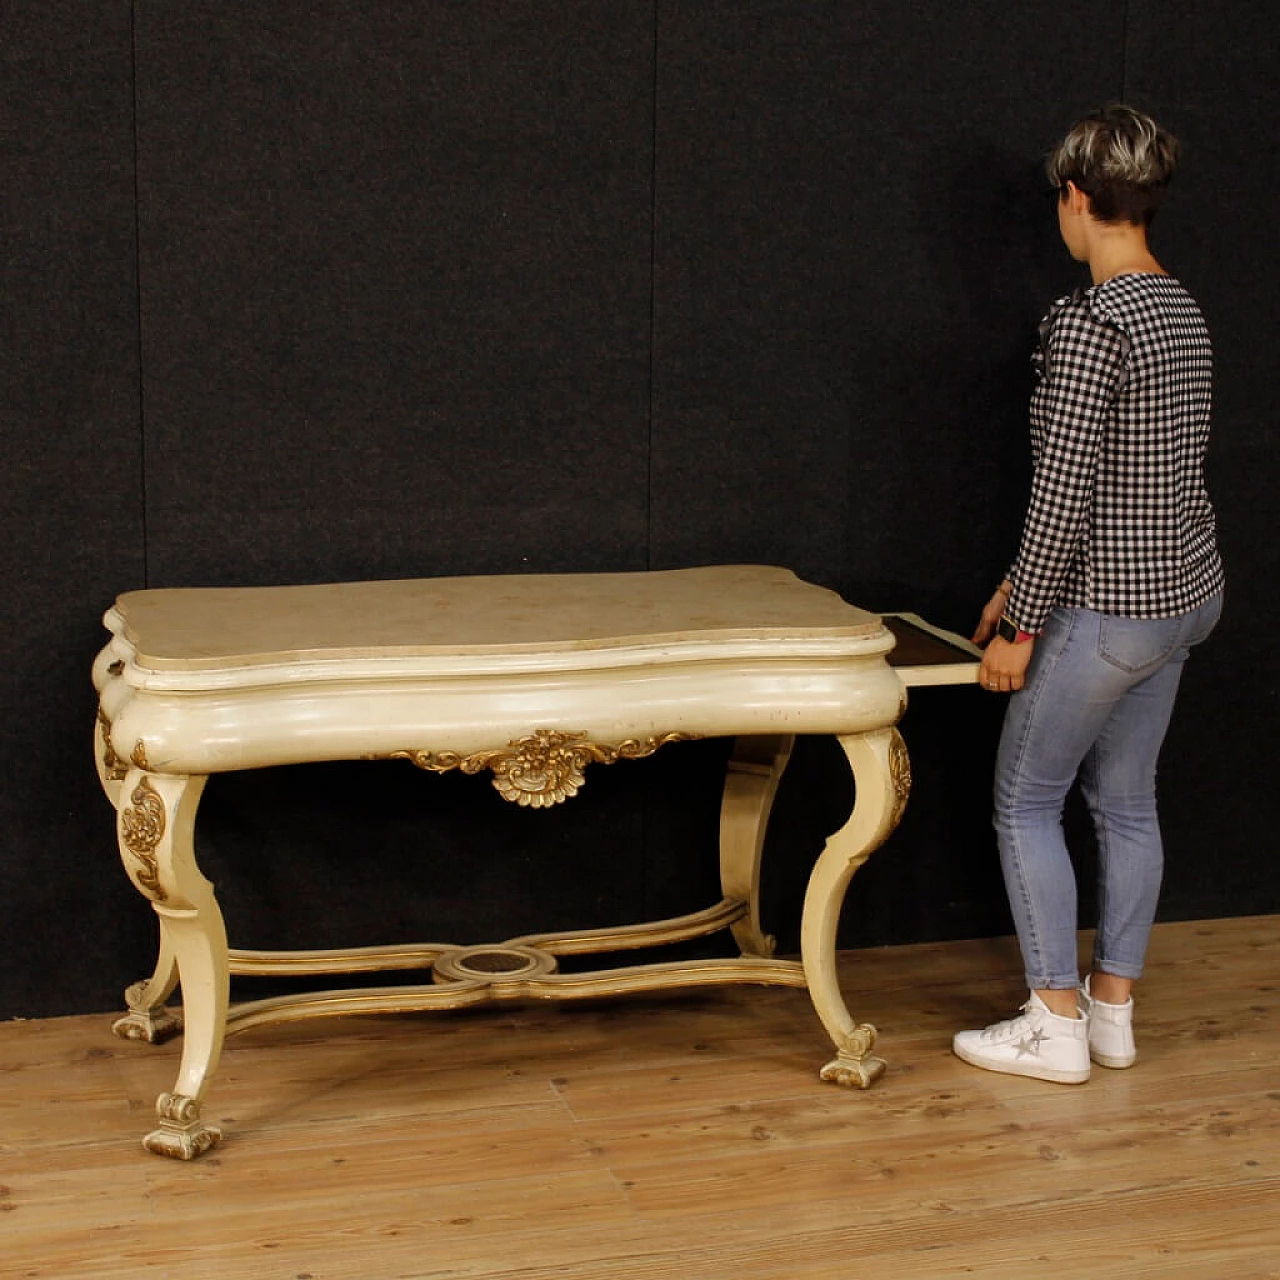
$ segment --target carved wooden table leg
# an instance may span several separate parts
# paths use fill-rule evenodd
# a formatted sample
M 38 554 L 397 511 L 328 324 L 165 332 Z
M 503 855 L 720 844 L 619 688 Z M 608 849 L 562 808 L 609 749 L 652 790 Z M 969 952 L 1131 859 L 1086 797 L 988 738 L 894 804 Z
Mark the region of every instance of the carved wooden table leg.
M 730 927 L 743 955 L 773 956 L 777 939 L 763 932 L 759 909 L 760 868 L 768 820 L 779 782 L 788 762 L 794 742 L 792 735 L 737 737 L 727 770 L 720 817 L 720 872 L 723 897 L 748 903 L 748 915 Z
M 156 966 L 152 977 L 133 984 L 126 989 L 125 998 L 129 1012 L 113 1024 L 112 1032 L 120 1038 L 144 1040 L 154 1044 L 164 1042 L 182 1029 L 182 1017 L 165 1007 L 165 1002 L 178 985 L 178 967 L 176 954 L 165 916 L 159 914 L 159 948 Z
M 903 739 L 896 729 L 886 729 L 838 738 L 852 769 L 856 791 L 853 810 L 846 825 L 830 836 L 810 876 L 803 909 L 801 943 L 803 964 L 813 1005 L 837 1048 L 837 1057 L 822 1068 L 820 1078 L 847 1086 L 867 1087 L 885 1071 L 885 1061 L 871 1054 L 877 1031 L 869 1024 L 854 1024 L 839 989 L 836 959 L 837 929 L 845 892 L 854 873 L 892 832 L 904 810 L 910 787 L 910 765 Z
M 119 848 L 126 870 L 138 889 L 149 899 L 161 921 L 161 955 L 152 978 L 130 989 L 130 1014 L 121 1022 L 141 1028 L 172 988 L 175 974 L 182 987 L 185 1037 L 178 1079 L 172 1092 L 162 1093 L 156 1102 L 160 1126 L 142 1140 L 151 1152 L 188 1160 L 211 1148 L 220 1138 L 221 1131 L 200 1121 L 200 1101 L 220 1058 L 229 1002 L 229 963 L 225 927 L 212 887 L 196 866 L 193 843 L 196 810 L 207 779 L 203 776 L 169 776 L 133 767 L 123 781 L 118 819 Z

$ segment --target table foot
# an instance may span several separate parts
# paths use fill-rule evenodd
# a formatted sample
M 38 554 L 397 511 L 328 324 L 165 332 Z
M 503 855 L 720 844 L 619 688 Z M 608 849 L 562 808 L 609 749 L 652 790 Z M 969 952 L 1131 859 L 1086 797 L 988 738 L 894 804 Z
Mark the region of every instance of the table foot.
M 113 1034 L 122 1039 L 147 1041 L 152 1044 L 160 1044 L 170 1039 L 182 1030 L 182 1017 L 162 1004 L 150 1006 L 143 1003 L 144 995 L 153 984 L 149 981 L 143 981 L 128 987 L 125 997 L 129 1012 L 115 1021 L 112 1026 Z
M 128 986 L 124 994 L 128 1012 L 113 1024 L 113 1033 L 122 1039 L 141 1040 L 154 1044 L 165 1042 L 183 1029 L 182 1016 L 166 1008 L 165 1001 L 175 991 L 178 981 L 177 959 L 165 920 L 161 916 L 159 953 L 153 976 Z
M 846 1087 L 867 1088 L 885 1072 L 886 1061 L 876 1056 L 868 1056 L 864 1058 L 854 1058 L 841 1055 L 829 1062 L 821 1069 L 820 1079 Z
M 143 1138 L 143 1146 L 151 1153 L 181 1160 L 192 1160 L 202 1155 L 218 1143 L 222 1135 L 220 1128 L 203 1124 L 200 1119 L 200 1108 L 197 1100 L 181 1094 L 162 1093 L 157 1100 L 156 1109 L 161 1126 Z
M 822 1080 L 848 1087 L 867 1088 L 884 1073 L 887 1064 L 884 1060 L 871 1054 L 877 1035 L 875 1027 L 867 1023 L 850 1026 L 849 1030 L 834 1041 L 839 1055 L 821 1069 L 820 1076 Z

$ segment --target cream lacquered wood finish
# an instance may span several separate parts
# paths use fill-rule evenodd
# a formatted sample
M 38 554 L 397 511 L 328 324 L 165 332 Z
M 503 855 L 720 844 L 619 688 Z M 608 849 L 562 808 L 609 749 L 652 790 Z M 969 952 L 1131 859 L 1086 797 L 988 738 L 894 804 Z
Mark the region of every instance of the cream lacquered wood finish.
M 371 1012 L 435 1009 L 522 998 L 568 999 L 697 985 L 746 982 L 806 987 L 837 1052 L 822 1077 L 866 1088 L 885 1068 L 873 1054 L 875 1028 L 852 1020 L 834 972 L 836 927 L 849 878 L 898 823 L 909 790 L 909 764 L 895 725 L 905 707 L 905 684 L 886 659 L 895 642 L 880 619 L 779 568 L 729 566 L 657 573 L 440 579 L 274 588 L 147 591 L 123 594 L 104 619 L 113 637 L 96 660 L 98 773 L 116 809 L 121 860 L 160 918 L 159 958 L 153 976 L 131 987 L 117 1035 L 157 1041 L 179 1028 L 164 1001 L 182 983 L 184 1045 L 177 1082 L 156 1104 L 161 1124 L 144 1141 L 152 1152 L 190 1159 L 211 1147 L 221 1134 L 199 1114 L 227 1033 L 262 1023 Z M 625 927 L 528 936 L 476 947 L 444 943 L 282 953 L 231 950 L 214 890 L 199 870 L 193 840 L 196 809 L 209 773 L 322 760 L 400 758 L 436 772 L 490 770 L 503 797 L 534 809 L 560 802 L 585 785 L 588 765 L 642 757 L 675 740 L 730 735 L 738 741 L 726 781 L 721 828 L 722 901 L 689 916 Z M 818 858 L 803 908 L 801 962 L 777 960 L 759 919 L 759 862 L 772 798 L 797 733 L 836 735 L 856 781 L 855 809 Z M 394 969 L 430 969 L 432 984 L 313 993 L 230 1005 L 230 975 L 371 972 Z M 668 962 L 569 974 L 558 971 L 558 956 L 640 948 L 699 936 L 730 927 L 743 954 L 736 960 Z
M 466 754 L 498 746 L 537 729 L 579 732 L 600 743 L 653 734 L 847 733 L 890 725 L 900 712 L 901 684 L 882 660 L 892 642 L 877 618 L 782 570 L 747 566 L 662 573 L 439 579 L 236 590 L 143 591 L 125 594 L 105 618 L 114 638 L 99 657 L 95 678 L 116 751 L 127 759 L 141 741 L 154 771 L 187 774 L 356 757 L 410 748 Z

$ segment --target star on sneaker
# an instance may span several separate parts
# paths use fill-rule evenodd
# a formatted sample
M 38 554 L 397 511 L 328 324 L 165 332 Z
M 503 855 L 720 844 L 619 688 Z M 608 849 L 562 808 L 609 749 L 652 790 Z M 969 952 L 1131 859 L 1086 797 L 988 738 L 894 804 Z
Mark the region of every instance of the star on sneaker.
M 1033 992 L 1017 1016 L 984 1029 L 958 1032 L 953 1039 L 953 1050 L 958 1057 L 972 1065 L 991 1071 L 1029 1076 L 1054 1082 L 1074 1084 L 1087 1081 L 1090 1074 L 1088 1022 L 1085 1018 L 1068 1018 L 1053 1014 Z
M 1037 1029 L 1033 1034 L 1024 1037 L 1017 1043 L 1018 1057 L 1022 1057 L 1025 1054 L 1039 1054 L 1041 1044 L 1050 1038 L 1041 1030 Z

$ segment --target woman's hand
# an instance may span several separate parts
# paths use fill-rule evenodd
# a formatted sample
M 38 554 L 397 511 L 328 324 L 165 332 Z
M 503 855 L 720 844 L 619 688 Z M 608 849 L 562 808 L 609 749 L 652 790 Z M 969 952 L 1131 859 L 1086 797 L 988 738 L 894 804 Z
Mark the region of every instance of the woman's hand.
M 1013 692 L 1022 688 L 1034 648 L 1034 639 L 1012 643 L 997 636 L 990 641 L 985 650 L 979 673 L 979 682 L 982 688 L 992 692 Z
M 998 588 L 982 611 L 980 622 L 971 639 L 975 645 L 984 646 L 995 633 L 996 627 L 1006 608 L 1011 587 L 1006 581 Z
M 1005 611 L 1013 586 L 1007 579 L 997 589 L 983 610 L 979 624 L 972 638 L 974 645 L 986 646 L 979 674 L 979 683 L 983 688 L 993 692 L 1012 692 L 1022 688 L 1034 647 L 1034 640 L 1011 643 L 996 636 L 996 627 Z

